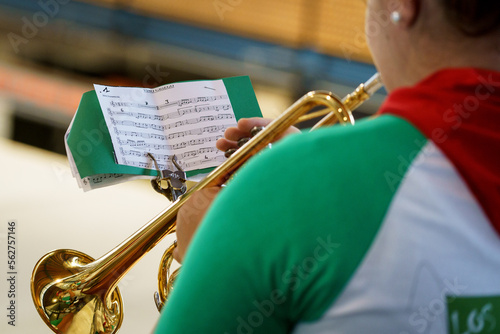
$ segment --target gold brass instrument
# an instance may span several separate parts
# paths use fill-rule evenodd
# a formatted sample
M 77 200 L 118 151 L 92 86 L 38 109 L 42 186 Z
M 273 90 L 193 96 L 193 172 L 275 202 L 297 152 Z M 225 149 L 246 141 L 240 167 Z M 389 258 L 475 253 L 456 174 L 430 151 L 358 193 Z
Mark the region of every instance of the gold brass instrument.
M 105 255 L 96 260 L 81 252 L 63 249 L 50 252 L 41 258 L 34 268 L 31 280 L 31 294 L 38 312 L 47 325 L 56 333 L 101 333 L 109 334 L 118 332 L 123 319 L 123 307 L 120 293 L 117 286 L 119 281 L 131 268 L 139 260 L 165 236 L 175 231 L 177 212 L 193 192 L 207 187 L 223 185 L 231 175 L 251 157 L 272 142 L 292 125 L 305 120 L 326 115 L 313 129 L 338 122 L 342 124 L 354 124 L 351 112 L 382 86 L 380 78 L 377 74 L 364 84 L 360 85 L 354 92 L 346 96 L 342 101 L 330 92 L 320 91 L 309 92 L 297 101 L 282 114 L 235 152 L 232 156 L 131 236 Z M 165 254 L 159 271 L 160 293 L 157 298 L 157 305 L 160 309 L 167 297 L 173 280 L 168 275 L 174 243 Z M 324 107 L 316 112 L 306 114 L 317 106 Z

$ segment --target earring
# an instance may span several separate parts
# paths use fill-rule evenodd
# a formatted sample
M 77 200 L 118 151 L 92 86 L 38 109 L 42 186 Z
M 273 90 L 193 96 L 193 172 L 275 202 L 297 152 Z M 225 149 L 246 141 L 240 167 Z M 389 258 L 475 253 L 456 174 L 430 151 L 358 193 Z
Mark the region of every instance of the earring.
M 392 13 L 391 11 L 390 18 L 391 22 L 396 25 L 399 24 L 399 23 L 401 19 L 401 14 L 397 11 L 393 11 Z

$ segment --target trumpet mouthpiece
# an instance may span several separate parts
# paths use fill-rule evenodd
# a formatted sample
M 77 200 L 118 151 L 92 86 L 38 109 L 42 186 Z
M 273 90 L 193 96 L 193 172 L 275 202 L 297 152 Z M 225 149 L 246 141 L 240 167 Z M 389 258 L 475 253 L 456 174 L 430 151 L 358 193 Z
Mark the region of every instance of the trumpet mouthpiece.
M 381 77 L 379 73 L 376 73 L 368 80 L 364 83 L 364 88 L 366 93 L 371 96 L 372 95 L 383 86 L 383 81 L 382 83 Z

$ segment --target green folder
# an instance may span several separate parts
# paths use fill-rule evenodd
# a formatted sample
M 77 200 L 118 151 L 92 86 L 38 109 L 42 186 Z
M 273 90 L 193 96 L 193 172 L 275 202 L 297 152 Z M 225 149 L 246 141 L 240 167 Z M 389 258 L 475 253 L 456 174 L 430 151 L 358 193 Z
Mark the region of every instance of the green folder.
M 75 116 L 69 133 L 67 137 L 67 144 L 81 178 L 101 174 L 113 174 L 144 175 L 157 176 L 157 171 L 153 169 L 147 169 L 117 164 L 114 157 L 112 141 L 95 91 L 89 91 L 83 95 Z M 260 109 L 252 86 L 248 76 L 241 76 L 222 79 L 227 91 L 236 119 L 252 117 L 262 117 Z M 209 172 L 212 168 L 185 172 L 188 177 Z

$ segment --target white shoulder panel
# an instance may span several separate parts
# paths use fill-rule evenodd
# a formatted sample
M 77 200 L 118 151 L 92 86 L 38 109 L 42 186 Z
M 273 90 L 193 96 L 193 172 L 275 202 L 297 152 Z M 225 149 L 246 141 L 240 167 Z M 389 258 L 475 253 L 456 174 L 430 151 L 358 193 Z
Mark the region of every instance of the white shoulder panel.
M 343 292 L 323 317 L 316 322 L 298 324 L 295 333 L 369 333 L 374 334 L 447 333 L 447 321 L 446 296 L 500 295 L 500 238 L 487 219 L 477 202 L 456 170 L 437 147 L 429 141 L 407 172 L 392 202 L 377 237 L 362 263 Z

